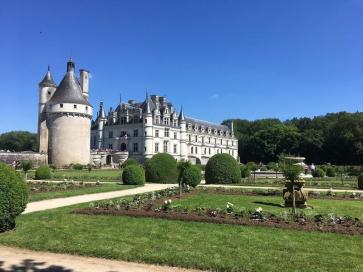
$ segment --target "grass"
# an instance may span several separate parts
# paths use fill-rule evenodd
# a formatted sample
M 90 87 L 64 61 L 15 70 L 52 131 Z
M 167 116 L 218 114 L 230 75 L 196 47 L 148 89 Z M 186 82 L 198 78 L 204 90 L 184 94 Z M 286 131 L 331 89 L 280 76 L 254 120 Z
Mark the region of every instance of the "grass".
M 103 184 L 96 186 L 80 188 L 75 188 L 62 191 L 58 191 L 40 192 L 38 193 L 30 192 L 29 197 L 29 201 L 37 201 L 41 200 L 57 198 L 73 196 L 80 195 L 95 193 L 108 192 L 112 191 L 123 190 L 138 187 L 134 185 L 122 185 L 114 183 L 115 184 Z
M 0 244 L 25 248 L 48 251 L 131 261 L 226 271 L 312 271 L 323 272 L 327 271 L 356 272 L 363 270 L 363 236 L 340 235 L 331 233 L 309 232 L 268 228 L 204 223 L 198 222 L 186 222 L 147 218 L 135 218 L 124 216 L 91 216 L 74 214 L 70 213 L 74 207 L 63 208 L 18 216 L 16 230 L 0 234 Z M 218 200 L 214 205 L 224 204 L 228 199 Z M 192 199 L 183 202 L 193 204 Z M 86 203 L 76 207 L 86 207 Z M 263 197 L 264 202 L 269 198 Z M 204 198 L 204 202 L 210 201 Z
M 122 169 L 95 169 L 91 171 L 85 170 L 77 170 L 69 169 L 67 170 L 58 170 L 52 171 L 52 180 L 61 180 L 68 179 L 66 180 L 87 181 L 95 181 L 99 180 L 100 182 L 105 181 L 120 181 L 121 177 Z M 28 179 L 34 179 L 35 171 L 28 172 Z
M 190 198 L 174 201 L 173 205 L 180 205 L 192 208 L 198 207 L 211 208 L 225 208 L 227 202 L 231 202 L 237 210 L 245 209 L 249 209 L 253 210 L 258 207 L 262 207 L 264 211 L 278 214 L 289 209 L 280 206 L 283 202 L 283 198 L 278 196 L 261 196 L 239 195 L 229 195 L 215 194 L 204 192 L 199 192 L 198 194 Z M 323 199 L 308 199 L 308 205 L 313 206 L 313 209 L 298 209 L 308 215 L 322 214 L 326 215 L 330 213 L 340 216 L 349 216 L 358 218 L 363 220 L 363 201 L 355 200 L 345 200 Z

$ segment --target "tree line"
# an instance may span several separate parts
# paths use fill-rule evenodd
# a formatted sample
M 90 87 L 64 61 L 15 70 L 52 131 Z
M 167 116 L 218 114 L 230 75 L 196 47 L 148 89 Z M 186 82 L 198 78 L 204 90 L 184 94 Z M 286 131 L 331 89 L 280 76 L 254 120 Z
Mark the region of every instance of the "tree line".
M 242 162 L 254 161 L 266 163 L 277 160 L 280 154 L 287 154 L 306 157 L 306 162 L 319 164 L 326 163 L 330 163 L 340 165 L 358 165 L 363 164 L 363 112 L 350 113 L 346 112 L 340 112 L 336 113 L 329 113 L 323 116 L 319 116 L 312 118 L 294 118 L 290 120 L 284 121 L 277 119 L 262 119 L 253 121 L 237 119 L 233 119 L 234 128 L 235 134 L 239 141 L 239 155 Z M 229 120 L 225 120 L 222 124 L 227 124 Z
M 25 131 L 10 131 L 12 132 L 8 132 L 1 134 L 0 135 L 0 150 L 8 150 L 17 152 L 24 151 L 38 151 L 38 142 L 37 135 L 38 134 Z

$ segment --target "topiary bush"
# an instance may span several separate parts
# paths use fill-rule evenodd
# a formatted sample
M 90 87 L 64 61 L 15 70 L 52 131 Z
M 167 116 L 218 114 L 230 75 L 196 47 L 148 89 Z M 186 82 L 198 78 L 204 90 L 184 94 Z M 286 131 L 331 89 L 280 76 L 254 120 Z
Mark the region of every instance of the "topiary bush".
M 24 211 L 28 200 L 28 195 L 27 186 L 25 182 L 21 177 L 15 170 L 8 166 L 0 162 L 0 233 L 15 228 L 15 218 Z
M 323 169 L 319 168 L 316 169 L 316 170 L 312 172 L 312 176 L 318 178 L 325 177 L 325 173 Z
M 51 177 L 51 173 L 50 169 L 47 165 L 43 165 L 39 167 L 38 167 L 35 172 L 35 179 L 38 180 L 50 179 Z
M 145 173 L 143 168 L 139 165 L 129 165 L 125 167 L 122 173 L 122 180 L 124 184 L 131 185 L 144 185 L 145 181 Z
M 181 181 L 183 176 L 183 171 L 184 173 L 185 169 L 191 167 L 191 163 L 188 161 L 181 161 L 177 162 L 178 179 L 179 184 L 180 182 Z
M 190 166 L 185 168 L 182 174 L 182 183 L 188 185 L 192 187 L 195 187 L 200 184 L 201 180 L 202 180 L 202 176 L 200 168 L 194 165 L 192 165 Z
M 256 163 L 251 161 L 252 162 L 249 162 L 245 165 L 252 171 L 256 171 L 258 167 Z
M 74 164 L 73 163 L 72 168 L 75 170 L 82 170 L 83 169 L 83 165 L 82 165 L 78 163 Z
M 330 177 L 334 177 L 336 176 L 336 172 L 334 168 L 332 167 L 328 167 L 326 170 L 326 176 Z
M 139 162 L 136 160 L 132 158 L 129 158 L 123 162 L 121 166 L 123 168 L 124 168 L 130 165 L 139 165 Z
M 145 162 L 145 174 L 147 182 L 160 183 L 177 183 L 178 172 L 177 169 L 177 163 L 173 156 L 169 154 L 165 153 L 160 153 L 155 155 L 150 159 Z
M 250 177 L 251 173 L 251 170 L 245 165 L 241 165 L 240 168 L 241 174 L 241 178 L 246 178 Z
M 226 184 L 233 183 L 239 183 L 241 180 L 241 173 L 239 165 L 235 159 L 231 155 L 227 154 L 216 154 L 209 159 L 205 170 L 205 179 L 207 184 L 216 183 Z
M 358 189 L 363 190 L 363 174 L 360 174 L 358 177 Z

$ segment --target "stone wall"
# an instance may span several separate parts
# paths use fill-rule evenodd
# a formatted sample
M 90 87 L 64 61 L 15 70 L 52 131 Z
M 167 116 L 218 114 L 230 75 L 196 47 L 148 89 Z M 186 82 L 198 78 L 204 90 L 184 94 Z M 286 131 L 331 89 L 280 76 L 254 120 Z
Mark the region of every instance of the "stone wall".
M 15 161 L 30 160 L 32 161 L 34 166 L 37 167 L 37 166 L 47 164 L 48 160 L 48 158 L 46 154 L 35 153 L 31 153 L 11 152 L 0 152 L 0 162 L 2 162 L 11 165 Z

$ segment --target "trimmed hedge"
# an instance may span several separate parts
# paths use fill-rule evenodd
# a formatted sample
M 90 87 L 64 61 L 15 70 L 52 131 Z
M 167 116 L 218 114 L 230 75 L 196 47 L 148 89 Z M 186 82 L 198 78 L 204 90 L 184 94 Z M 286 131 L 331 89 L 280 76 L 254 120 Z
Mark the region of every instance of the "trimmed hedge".
M 201 180 L 202 180 L 202 176 L 200 168 L 194 165 L 192 165 L 190 166 L 185 168 L 183 172 L 182 173 L 182 183 L 188 185 L 192 187 L 195 187 L 200 184 Z
M 336 176 L 336 172 L 334 168 L 332 167 L 330 167 L 326 169 L 326 175 L 329 177 L 335 177 Z
M 245 165 L 241 165 L 240 168 L 241 174 L 241 178 L 246 178 L 250 177 L 251 173 L 251 170 Z
M 83 170 L 83 165 L 78 163 L 74 164 L 73 163 L 72 168 L 75 170 Z
M 123 168 L 124 168 L 130 165 L 139 165 L 139 162 L 136 160 L 132 158 L 129 158 L 123 162 L 121 166 Z
M 165 153 L 160 153 L 155 155 L 150 159 L 145 162 L 145 174 L 147 182 L 158 183 L 177 183 L 178 172 L 177 169 L 177 163 L 173 156 L 169 154 Z
M 129 165 L 125 167 L 122 173 L 122 180 L 124 184 L 131 185 L 144 185 L 145 181 L 145 173 L 143 168 L 139 165 Z
M 0 162 L 0 233 L 15 228 L 15 218 L 23 212 L 26 206 L 28 199 L 28 195 L 27 186 L 25 182 L 21 177 L 15 170 L 8 166 Z
M 43 165 L 39 167 L 38 167 L 35 172 L 35 179 L 38 180 L 50 179 L 51 177 L 51 173 L 50 169 L 47 165 Z
M 363 190 L 363 174 L 360 174 L 358 178 L 358 189 Z
M 312 176 L 315 177 L 319 178 L 324 177 L 325 177 L 325 173 L 323 169 L 319 168 L 316 169 L 316 170 L 312 172 Z
M 209 159 L 205 170 L 205 179 L 207 184 L 216 183 L 226 184 L 235 183 L 239 183 L 241 180 L 241 173 L 239 165 L 235 159 L 231 155 L 227 154 L 216 154 Z

